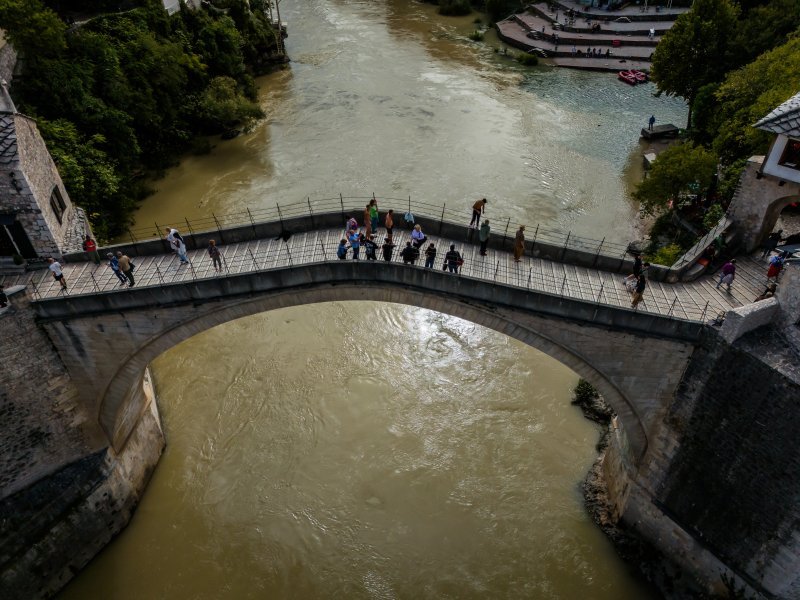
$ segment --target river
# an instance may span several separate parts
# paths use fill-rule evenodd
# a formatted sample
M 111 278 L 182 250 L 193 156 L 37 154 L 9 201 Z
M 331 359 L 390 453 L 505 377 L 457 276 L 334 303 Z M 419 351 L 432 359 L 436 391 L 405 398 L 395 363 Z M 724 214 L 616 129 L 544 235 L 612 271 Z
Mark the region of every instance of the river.
M 298 307 L 250 317 L 202 333 L 162 355 L 152 365 L 169 445 L 132 523 L 60 596 L 65 599 L 218 598 L 654 598 L 658 595 L 634 577 L 584 510 L 579 485 L 594 458 L 598 429 L 568 403 L 577 376 L 558 362 L 507 337 L 453 317 L 411 307 L 362 302 Z M 141 206 L 136 223 L 164 222 L 303 199 L 344 195 L 406 196 L 463 207 L 466 220 L 474 198 L 488 197 L 487 217 L 505 216 L 621 241 L 638 236 L 638 218 L 628 193 L 641 174 L 638 131 L 651 113 L 664 122 L 684 123 L 686 108 L 671 99 L 652 97 L 652 86 L 628 88 L 609 75 L 519 66 L 492 47 L 502 47 L 489 32 L 485 44 L 467 41 L 475 17 L 441 18 L 432 6 L 401 0 L 308 0 L 280 5 L 289 30 L 290 68 L 260 79 L 260 99 L 268 118 L 247 135 L 217 145 L 208 155 L 188 157 L 154 185 L 158 191 Z

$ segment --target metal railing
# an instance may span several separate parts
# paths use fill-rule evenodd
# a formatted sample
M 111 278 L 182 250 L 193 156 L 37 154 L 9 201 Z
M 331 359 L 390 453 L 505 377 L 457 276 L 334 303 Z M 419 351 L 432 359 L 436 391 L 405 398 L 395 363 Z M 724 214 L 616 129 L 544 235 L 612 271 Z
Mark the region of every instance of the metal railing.
M 163 237 L 165 228 L 174 228 L 190 234 L 210 232 L 233 227 L 252 226 L 267 222 L 283 222 L 293 218 L 335 213 L 341 213 L 343 226 L 347 216 L 353 216 L 361 225 L 365 206 L 371 200 L 376 198 L 380 206 L 380 224 L 382 228 L 387 209 L 394 209 L 395 228 L 403 228 L 405 215 L 408 211 L 416 217 L 423 217 L 443 224 L 468 225 L 472 210 L 471 206 L 442 204 L 438 205 L 414 200 L 410 197 L 402 198 L 368 196 L 362 197 L 345 197 L 341 195 L 334 197 L 294 202 L 256 209 L 251 209 L 218 215 L 212 212 L 210 216 L 163 223 L 154 222 L 152 226 L 130 229 L 116 241 L 121 243 L 146 241 Z M 566 232 L 538 224 L 532 224 L 524 219 L 505 216 L 500 218 L 492 214 L 485 216 L 492 221 L 492 235 L 513 238 L 519 225 L 526 224 L 526 237 L 534 241 L 563 247 L 567 250 L 576 250 L 616 257 L 625 256 L 630 243 L 622 243 L 576 235 L 570 231 Z
M 222 272 L 216 273 L 206 252 L 202 249 L 189 252 L 191 262 L 183 267 L 174 253 L 135 258 L 136 267 L 134 273 L 137 288 L 183 283 L 198 280 L 329 262 L 339 262 L 336 251 L 344 230 L 324 230 L 294 235 L 286 241 L 278 239 L 260 240 L 221 246 Z M 600 306 L 630 310 L 631 299 L 618 274 L 566 266 L 550 261 L 527 257 L 520 263 L 513 262 L 507 251 L 490 251 L 489 257 L 466 256 L 458 273 L 453 275 L 563 297 Z M 41 301 L 50 298 L 86 295 L 123 290 L 119 280 L 106 265 L 98 267 L 91 263 L 74 263 L 66 266 L 65 275 L 69 289 L 61 291 L 58 284 L 47 274 L 33 283 L 35 298 Z M 665 292 L 666 286 L 659 285 L 645 291 L 645 297 L 637 310 L 676 320 L 695 322 L 704 322 L 709 311 L 709 302 L 699 306 L 693 298 Z M 424 249 L 415 265 L 405 267 L 399 253 L 410 239 L 408 232 L 396 232 L 391 262 L 399 268 L 421 268 L 425 261 Z M 443 271 L 445 248 L 451 240 L 431 236 L 430 240 L 441 245 L 433 268 Z M 376 261 L 367 260 L 363 245 L 360 251 L 360 262 L 366 270 L 372 264 L 385 263 L 379 246 Z M 347 260 L 353 261 L 351 252 Z

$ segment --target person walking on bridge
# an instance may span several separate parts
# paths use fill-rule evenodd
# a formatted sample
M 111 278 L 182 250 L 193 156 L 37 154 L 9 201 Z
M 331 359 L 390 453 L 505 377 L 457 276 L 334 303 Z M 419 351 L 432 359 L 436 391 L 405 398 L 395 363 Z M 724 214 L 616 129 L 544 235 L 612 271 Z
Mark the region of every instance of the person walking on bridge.
M 719 281 L 716 286 L 716 289 L 719 289 L 722 284 L 726 284 L 728 293 L 729 291 L 730 293 L 731 285 L 735 278 L 736 264 L 736 259 L 732 259 L 725 264 L 722 268 Z
M 118 251 L 117 256 L 118 264 L 119 268 L 128 280 L 129 283 L 129 287 L 133 287 L 135 282 L 133 274 L 134 266 L 129 257 L 120 251 Z
M 515 237 L 514 254 L 514 258 L 515 262 L 520 262 L 521 258 L 524 253 L 525 243 L 525 239 L 524 234 L 525 226 L 521 225 L 518 230 Z
M 445 262 L 444 267 L 451 273 L 458 273 L 459 267 L 463 265 L 463 259 L 459 252 L 455 250 L 455 245 L 450 245 L 450 250 L 446 253 L 445 258 Z
M 394 224 L 393 219 L 393 209 L 389 209 L 386 215 L 384 224 L 386 229 L 388 238 L 391 240 L 393 233 L 393 228 Z
M 52 273 L 55 280 L 58 281 L 62 289 L 63 290 L 67 290 L 67 285 L 63 273 L 61 264 L 53 258 L 48 258 L 49 265 L 49 269 Z
M 485 219 L 479 230 L 480 250 L 480 256 L 487 256 L 487 247 L 490 234 L 490 227 L 489 220 Z
M 482 215 L 485 211 L 485 206 L 487 203 L 487 198 L 483 198 L 475 203 L 472 208 L 472 216 L 469 227 L 472 228 L 478 228 L 480 224 L 480 220 Z
M 213 265 L 216 273 L 222 272 L 222 264 L 220 250 L 216 245 L 215 240 L 211 239 L 207 250 L 209 255 L 212 260 Z
M 384 261 L 389 262 L 391 261 L 393 252 L 395 246 L 392 242 L 391 234 L 385 239 L 382 249 L 383 257 Z
M 428 247 L 425 252 L 425 268 L 433 268 L 435 262 L 437 251 L 435 247 L 434 243 L 430 243 Z
M 177 229 L 167 227 L 165 230 L 167 234 L 166 238 L 173 249 L 180 259 L 181 264 L 189 264 L 189 260 L 186 251 L 186 246 L 182 237 L 179 233 Z
M 117 258 L 114 254 L 109 252 L 107 255 L 109 261 L 109 265 L 113 272 L 118 278 L 123 286 L 127 283 L 127 279 L 123 273 L 121 272 L 119 262 Z
M 644 274 L 640 273 L 637 278 L 636 284 L 632 295 L 632 299 L 631 308 L 636 309 L 638 305 L 643 299 L 643 293 L 646 287 L 647 280 Z

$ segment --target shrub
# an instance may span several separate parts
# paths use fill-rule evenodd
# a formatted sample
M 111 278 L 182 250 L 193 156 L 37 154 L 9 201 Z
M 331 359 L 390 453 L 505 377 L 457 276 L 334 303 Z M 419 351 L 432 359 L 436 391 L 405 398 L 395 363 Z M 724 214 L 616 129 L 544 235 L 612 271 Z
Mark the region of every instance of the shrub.
M 516 56 L 516 60 L 521 64 L 528 66 L 534 66 L 538 64 L 538 58 L 536 55 L 527 53 L 521 53 Z
M 587 404 L 599 397 L 599 392 L 587 381 L 581 378 L 573 391 L 573 403 Z
M 468 36 L 470 40 L 475 41 L 483 41 L 484 37 L 483 33 L 477 30 L 472 31 Z
M 660 248 L 653 253 L 645 257 L 650 263 L 666 266 L 672 266 L 684 252 L 680 245 L 673 243 Z
M 461 16 L 470 14 L 472 11 L 469 0 L 440 0 L 439 5 L 439 14 L 446 16 Z
M 717 224 L 724 214 L 725 212 L 720 204 L 713 204 L 706 212 L 703 218 L 703 225 L 706 230 L 711 230 Z

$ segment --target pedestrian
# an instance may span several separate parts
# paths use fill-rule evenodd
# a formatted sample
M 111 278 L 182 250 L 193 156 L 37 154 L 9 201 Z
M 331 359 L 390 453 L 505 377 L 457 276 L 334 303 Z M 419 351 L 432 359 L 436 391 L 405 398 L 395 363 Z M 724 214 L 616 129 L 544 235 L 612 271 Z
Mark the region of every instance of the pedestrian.
M 347 259 L 347 252 L 348 248 L 346 239 L 341 239 L 339 245 L 337 249 L 337 255 L 338 259 L 343 260 Z
M 475 203 L 472 208 L 472 217 L 469 226 L 471 228 L 478 228 L 480 224 L 480 220 L 482 215 L 485 211 L 485 206 L 487 203 L 487 198 L 483 198 Z
M 363 244 L 365 248 L 365 252 L 367 260 L 377 260 L 376 253 L 378 247 L 376 242 L 374 240 L 374 235 L 370 235 L 369 237 L 364 240 Z
M 437 252 L 434 243 L 430 243 L 428 247 L 425 252 L 425 268 L 433 268 Z
M 0 308 L 4 308 L 6 307 L 8 303 L 8 299 L 6 294 L 5 294 L 3 285 L 0 284 Z
M 727 291 L 730 291 L 731 285 L 735 278 L 736 264 L 736 259 L 732 259 L 723 265 L 718 284 L 715 286 L 718 290 L 723 283 L 727 285 Z
M 634 277 L 638 278 L 638 276 L 642 271 L 642 261 L 641 254 L 635 254 L 634 256 L 633 273 Z
M 640 273 L 633 291 L 631 307 L 636 309 L 638 305 L 643 299 L 643 293 L 646 287 L 647 280 L 644 274 Z
M 353 217 L 348 215 L 346 218 L 346 230 L 348 233 L 352 231 L 357 230 L 359 226 L 358 225 L 357 220 Z
M 484 256 L 488 255 L 486 251 L 490 234 L 490 227 L 489 220 L 485 219 L 479 230 L 480 250 L 480 255 Z
M 357 231 L 353 231 L 350 236 L 349 240 L 351 248 L 353 252 L 353 260 L 359 260 L 360 242 L 360 233 Z
M 777 284 L 773 282 L 774 283 L 769 283 L 765 291 L 754 299 L 754 302 L 762 301 L 763 300 L 774 297 L 777 289 Z
M 525 239 L 524 234 L 525 226 L 521 225 L 518 230 L 515 237 L 514 252 L 514 258 L 515 262 L 520 262 L 522 256 L 524 252 Z
M 382 250 L 384 261 L 389 262 L 391 261 L 393 252 L 395 246 L 392 242 L 391 236 L 387 236 L 382 246 Z
M 369 204 L 369 212 L 371 227 L 373 233 L 377 232 L 379 219 L 379 213 L 377 201 L 374 197 Z
M 106 255 L 109 261 L 109 265 L 114 273 L 118 278 L 123 286 L 127 284 L 127 279 L 123 273 L 121 272 L 119 262 L 116 256 L 110 252 Z
M 97 245 L 95 241 L 87 234 L 82 244 L 84 252 L 86 252 L 90 260 L 92 260 L 96 265 L 100 265 L 101 261 L 99 254 L 97 251 Z
M 419 256 L 419 250 L 413 246 L 411 242 L 407 240 L 406 246 L 401 252 L 401 256 L 403 260 L 404 264 L 414 264 Z
M 779 245 L 783 230 L 777 230 L 779 231 L 770 234 L 767 238 L 762 244 L 763 254 L 762 252 L 761 258 L 764 258 L 770 254 Z
M 393 217 L 393 209 L 389 209 L 386 215 L 384 224 L 387 231 L 387 236 L 391 239 L 393 232 L 393 224 L 394 226 Z
M 368 203 L 365 207 L 363 215 L 366 234 L 368 237 L 372 232 L 372 222 L 370 214 L 370 204 Z
M 125 276 L 128 280 L 129 284 L 129 287 L 133 287 L 135 282 L 134 283 L 134 279 L 133 272 L 135 265 L 131 262 L 129 257 L 120 251 L 117 251 L 117 257 L 118 265 L 120 270 Z
M 167 239 L 171 246 L 179 257 L 181 264 L 189 264 L 189 260 L 186 251 L 186 246 L 182 237 L 179 233 L 177 229 L 171 228 L 166 228 L 167 235 Z
M 216 245 L 215 240 L 211 239 L 207 250 L 209 255 L 211 259 L 216 272 L 222 272 L 222 264 L 220 251 Z
M 459 267 L 463 265 L 463 259 L 460 253 L 455 250 L 455 245 L 451 245 L 450 250 L 446 253 L 445 257 L 445 261 L 443 268 L 447 269 L 451 273 L 458 273 Z
M 651 132 L 653 129 L 654 124 L 656 120 L 656 119 L 654 115 L 650 115 L 652 116 L 648 119 L 648 128 Z
M 67 285 L 63 273 L 61 264 L 53 258 L 48 258 L 49 265 L 49 269 L 52 273 L 55 280 L 58 281 L 62 289 L 63 290 L 67 290 Z
M 786 258 L 790 257 L 789 256 L 789 252 L 785 252 L 772 257 L 769 262 L 769 267 L 767 273 L 767 279 L 777 279 L 785 264 Z
M 427 239 L 427 238 L 422 231 L 420 224 L 416 224 L 413 229 L 411 235 L 412 240 L 415 248 L 419 249 L 422 245 Z
M 404 215 L 404 222 L 406 227 L 413 227 L 415 223 L 415 219 L 414 215 L 411 211 L 410 208 Z

